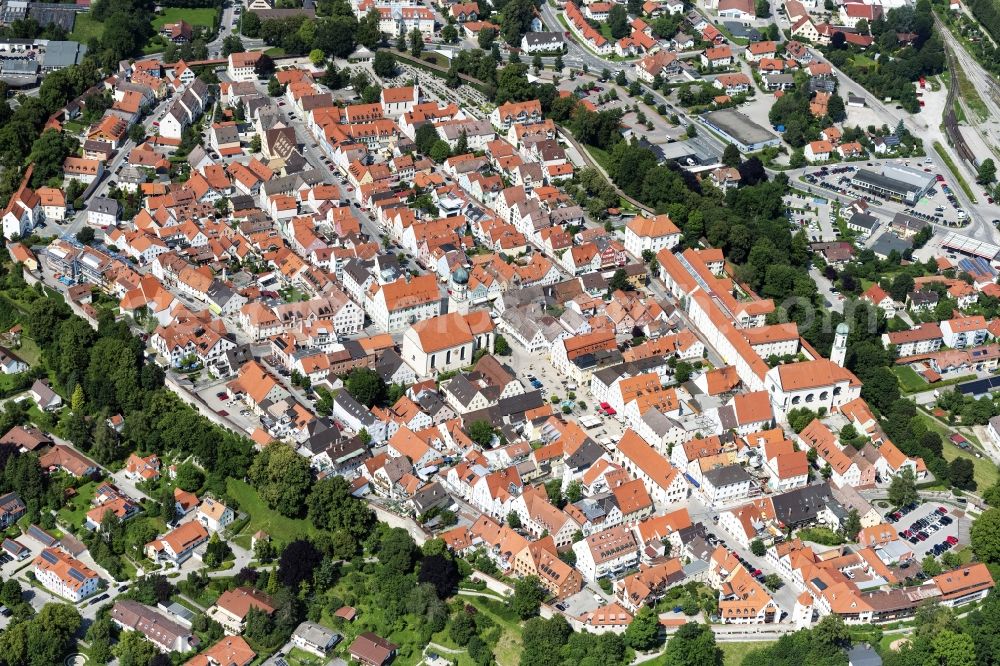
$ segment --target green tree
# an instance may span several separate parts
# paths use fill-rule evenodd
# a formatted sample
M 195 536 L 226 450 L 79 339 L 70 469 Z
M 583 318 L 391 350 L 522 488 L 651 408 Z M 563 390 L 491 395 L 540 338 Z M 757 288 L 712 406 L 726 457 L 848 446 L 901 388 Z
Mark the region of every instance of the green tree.
M 643 606 L 636 614 L 624 633 L 625 644 L 637 651 L 648 651 L 658 646 L 662 641 L 658 615 L 651 606 Z
M 491 423 L 485 420 L 477 420 L 469 424 L 466 429 L 467 433 L 472 440 L 484 448 L 489 448 L 492 443 L 495 431 Z
M 308 494 L 312 480 L 309 462 L 290 446 L 280 443 L 275 443 L 266 447 L 258 454 L 249 470 L 249 477 L 263 500 L 271 508 L 276 510 L 283 515 L 292 517 L 301 515 L 304 509 L 302 498 Z
M 974 666 L 977 662 L 973 639 L 969 634 L 956 632 L 951 629 L 944 629 L 931 639 L 933 654 L 939 664 L 946 666 Z
M 306 501 L 309 518 L 317 528 L 332 531 L 344 531 L 359 542 L 368 536 L 376 523 L 375 516 L 365 503 L 352 496 L 349 484 L 343 477 L 334 475 L 316 482 Z
M 522 621 L 537 615 L 541 604 L 545 597 L 545 591 L 536 575 L 517 579 L 514 585 L 514 593 L 508 602 L 511 609 Z
M 435 143 L 439 140 L 439 136 L 433 124 L 428 122 L 419 126 L 416 131 L 414 142 L 419 152 L 425 155 L 429 156 L 431 150 Z
M 741 155 L 739 150 L 735 145 L 730 143 L 724 149 L 722 159 L 722 163 L 727 166 L 735 168 L 740 166 L 741 160 Z
M 267 90 L 268 95 L 272 97 L 278 97 L 284 94 L 284 87 L 281 85 L 276 77 L 272 76 L 268 81 Z
M 203 472 L 190 461 L 186 461 L 177 466 L 176 473 L 175 482 L 178 487 L 188 492 L 198 492 L 203 485 L 205 477 Z
M 491 28 L 482 28 L 477 36 L 477 41 L 480 49 L 489 50 L 494 42 L 496 37 L 496 31 Z
M 34 186 L 39 186 L 54 178 L 61 179 L 63 161 L 77 151 L 79 143 L 73 136 L 52 130 L 47 130 L 38 137 L 31 146 L 31 151 L 27 158 L 34 164 L 31 182 Z
M 414 28 L 409 35 L 410 47 L 410 54 L 415 58 L 419 58 L 423 50 L 424 43 L 422 35 L 418 29 Z
M 996 179 L 996 167 L 992 158 L 986 158 L 980 163 L 977 174 L 977 182 L 980 184 L 988 184 L 994 182 Z
M 355 368 L 349 372 L 345 381 L 345 389 L 353 398 L 366 407 L 370 407 L 384 400 L 387 388 L 385 383 L 377 372 L 370 368 Z
M 519 46 L 522 37 L 530 28 L 531 21 L 535 17 L 536 7 L 532 0 L 510 0 L 504 4 L 499 17 L 502 38 L 511 46 Z
M 766 552 L 766 548 L 763 542 L 758 539 L 754 539 L 750 544 L 750 549 L 753 554 L 758 557 L 763 557 Z
M 372 67 L 375 74 L 383 78 L 392 78 L 395 74 L 397 65 L 395 56 L 390 52 L 385 50 L 381 50 L 376 53 L 372 62 Z
M 377 7 L 373 6 L 369 10 L 366 15 L 359 23 L 357 34 L 357 41 L 369 49 L 375 49 L 383 39 L 383 35 L 379 29 L 381 17 Z
M 937 576 L 942 572 L 942 568 L 940 564 L 933 555 L 928 554 L 921 560 L 921 567 L 924 573 L 930 576 Z
M 450 156 L 451 152 L 449 145 L 446 141 L 439 139 L 432 145 L 429 156 L 435 163 L 442 163 Z
M 693 372 L 693 366 L 689 363 L 685 361 L 679 361 L 674 368 L 674 379 L 679 384 L 683 384 L 689 381 Z
M 325 55 L 322 50 L 318 49 L 312 49 L 309 53 L 309 59 L 313 66 L 318 67 L 325 61 Z
M 798 434 L 808 426 L 816 417 L 816 413 L 806 408 L 797 408 L 789 411 L 787 415 L 788 421 L 794 432 Z
M 623 269 L 617 269 L 614 273 L 608 284 L 609 291 L 613 293 L 618 290 L 628 291 L 631 287 L 631 283 L 629 281 L 627 272 Z
M 890 296 L 895 300 L 899 302 L 905 302 L 908 293 L 914 291 L 914 279 L 909 273 L 900 273 L 894 278 L 888 291 Z
M 626 7 L 623 5 L 615 3 L 610 11 L 608 19 L 608 24 L 612 37 L 616 40 L 623 38 L 630 34 L 630 28 L 628 20 L 628 13 Z
M 451 24 L 446 24 L 441 31 L 441 37 L 444 42 L 449 43 L 454 43 L 458 41 L 458 32 L 455 26 Z
M 509 356 L 511 353 L 511 348 L 508 342 L 503 335 L 497 334 L 494 340 L 494 353 L 499 356 Z
M 459 138 L 453 151 L 455 155 L 463 155 L 469 152 L 468 139 L 466 131 L 463 130 L 460 134 Z
M 842 528 L 842 533 L 844 537 L 852 541 L 856 540 L 860 531 L 862 528 L 859 513 L 856 509 L 851 509 L 849 512 Z
M 476 609 L 473 607 L 466 606 L 455 615 L 452 620 L 449 627 L 449 634 L 453 641 L 460 646 L 464 646 L 468 644 L 469 640 L 475 636 L 477 631 L 476 622 L 473 615 Z
M 254 13 L 249 11 L 242 14 L 240 24 L 242 34 L 253 39 L 260 37 L 261 22 L 260 17 Z
M 978 559 L 983 562 L 992 563 L 1000 562 L 1000 508 L 990 508 L 979 516 L 973 523 L 971 529 L 971 546 Z
M 948 481 L 957 488 L 964 490 L 975 490 L 977 486 L 974 476 L 974 466 L 972 461 L 966 458 L 956 458 L 949 463 L 948 472 Z
M 89 245 L 95 240 L 96 234 L 93 228 L 88 226 L 85 226 L 78 231 L 75 236 L 77 241 L 84 245 Z
M 506 520 L 509 527 L 513 529 L 518 529 L 522 527 L 522 524 L 519 515 L 514 511 L 510 511 L 507 516 Z
M 698 623 L 689 623 L 682 625 L 679 629 L 667 643 L 662 666 L 721 666 L 723 662 L 723 655 L 721 649 L 716 645 L 714 633 L 709 626 Z
M 131 141 L 136 144 L 141 144 L 145 139 L 147 135 L 146 130 L 142 123 L 136 123 L 129 128 L 128 136 Z
M 905 468 L 902 472 L 893 477 L 888 492 L 888 497 L 891 504 L 896 507 L 901 507 L 919 501 L 919 496 L 916 489 L 915 479 L 911 468 Z
M 118 644 L 114 647 L 113 652 L 118 659 L 121 666 L 148 666 L 149 663 L 159 652 L 155 645 L 148 640 L 143 634 L 137 631 L 126 631 L 120 636 Z

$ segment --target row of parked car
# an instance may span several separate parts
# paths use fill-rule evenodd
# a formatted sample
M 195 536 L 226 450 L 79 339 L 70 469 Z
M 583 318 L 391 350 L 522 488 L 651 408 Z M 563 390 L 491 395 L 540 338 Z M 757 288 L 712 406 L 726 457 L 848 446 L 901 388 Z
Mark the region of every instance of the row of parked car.
M 926 517 L 913 522 L 908 529 L 899 532 L 899 536 L 906 539 L 913 544 L 927 540 L 931 534 L 935 533 L 953 522 L 952 518 L 946 515 L 948 512 L 947 508 L 940 506 L 932 513 Z
M 886 521 L 890 523 L 894 523 L 917 508 L 918 504 L 915 502 L 904 506 L 893 512 L 886 515 Z

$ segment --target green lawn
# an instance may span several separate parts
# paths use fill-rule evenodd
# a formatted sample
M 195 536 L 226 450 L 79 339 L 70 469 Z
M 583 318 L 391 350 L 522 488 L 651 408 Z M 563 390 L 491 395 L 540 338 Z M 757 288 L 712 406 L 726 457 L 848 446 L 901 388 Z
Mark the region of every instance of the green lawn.
M 85 44 L 92 38 L 101 38 L 104 31 L 104 24 L 93 19 L 89 13 L 77 13 L 73 31 L 69 34 L 69 39 L 75 41 Z
M 605 171 L 609 170 L 611 162 L 611 156 L 607 151 L 587 144 L 585 147 L 594 161 L 602 167 Z
M 722 649 L 724 657 L 724 666 L 740 666 L 747 653 L 755 649 L 764 647 L 770 645 L 773 641 L 763 641 L 759 642 L 719 642 L 718 644 Z
M 1000 472 L 995 464 L 986 456 L 979 458 L 973 453 L 960 449 L 946 439 L 954 432 L 926 414 L 919 413 L 929 430 L 939 433 L 944 441 L 942 453 L 944 458 L 949 462 L 960 457 L 972 460 L 974 467 L 974 478 L 977 484 L 977 491 L 981 492 L 995 484 L 1000 477 Z
M 266 50 L 265 54 L 272 58 L 276 57 L 280 57 L 285 55 L 285 50 L 280 47 L 273 47 Z
M 988 457 L 984 456 L 980 458 L 975 456 L 974 454 L 958 448 L 947 441 L 943 447 L 943 457 L 949 462 L 957 458 L 966 458 L 972 461 L 974 468 L 974 478 L 977 484 L 977 491 L 981 493 L 988 488 L 995 484 L 1000 476 L 996 465 Z
M 290 666 L 321 666 L 327 661 L 296 647 L 291 649 L 285 659 Z
M 70 499 L 63 508 L 59 510 L 57 517 L 59 522 L 69 526 L 75 531 L 79 530 L 86 520 L 86 513 L 91 508 L 90 503 L 93 497 L 98 482 L 92 481 L 77 487 L 77 495 Z
M 930 387 L 925 380 L 914 370 L 910 366 L 902 365 L 895 365 L 892 369 L 897 378 L 904 393 L 912 393 L 925 390 Z
M 308 520 L 287 518 L 267 507 L 260 498 L 256 491 L 243 481 L 231 478 L 227 482 L 227 493 L 237 501 L 240 509 L 250 515 L 250 522 L 244 531 L 252 534 L 259 530 L 264 530 L 274 539 L 282 543 L 287 543 L 301 537 L 315 534 L 316 530 Z
M 214 27 L 218 10 L 214 8 L 169 8 L 163 10 L 162 14 L 158 15 L 153 19 L 152 24 L 157 34 L 165 24 L 176 23 L 183 19 L 184 21 L 193 26 L 203 26 L 210 30 Z
M 22 335 L 20 347 L 16 350 L 16 354 L 22 358 L 27 363 L 32 366 L 36 366 L 41 361 L 41 351 L 37 344 L 34 340 Z
M 0 374 L 0 392 L 5 394 L 8 392 L 13 390 L 17 382 L 21 379 L 21 375 Z
M 859 68 L 870 69 L 876 66 L 876 62 L 869 57 L 859 54 L 852 56 L 852 59 L 854 66 Z

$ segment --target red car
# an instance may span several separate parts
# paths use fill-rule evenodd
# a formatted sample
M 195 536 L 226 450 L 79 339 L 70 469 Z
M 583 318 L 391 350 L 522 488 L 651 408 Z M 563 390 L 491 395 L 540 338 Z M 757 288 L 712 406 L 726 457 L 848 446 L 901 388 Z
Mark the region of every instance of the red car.
M 216 413 L 219 415 L 223 417 L 228 417 L 229 415 L 227 411 L 223 410 L 220 410 Z
M 227 400 L 228 398 L 228 394 L 224 391 L 222 391 L 218 393 L 217 392 L 216 397 L 221 400 Z
M 946 538 L 946 542 L 950 544 L 955 545 L 959 542 L 958 541 L 957 537 L 953 536 L 949 536 Z

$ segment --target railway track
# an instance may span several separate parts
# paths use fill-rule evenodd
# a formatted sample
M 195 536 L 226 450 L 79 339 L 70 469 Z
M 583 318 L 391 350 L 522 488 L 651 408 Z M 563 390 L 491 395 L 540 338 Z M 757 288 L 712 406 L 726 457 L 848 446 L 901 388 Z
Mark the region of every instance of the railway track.
M 955 110 L 955 104 L 959 87 L 958 76 L 959 66 L 955 55 L 947 40 L 943 40 L 948 69 L 951 73 L 951 77 L 943 120 L 943 125 L 950 144 L 955 148 L 960 158 L 968 163 L 974 170 L 977 166 L 977 161 L 973 152 L 962 135 L 960 131 Z M 938 31 L 946 31 L 947 27 L 935 16 L 935 21 Z M 995 93 L 990 90 L 991 95 Z
M 957 73 L 957 61 L 951 49 L 945 44 L 945 51 L 949 69 L 952 73 L 943 121 L 944 128 L 949 141 L 958 153 L 959 157 L 965 161 L 972 167 L 976 168 L 976 159 L 960 131 L 955 110 L 955 104 L 958 88 Z

